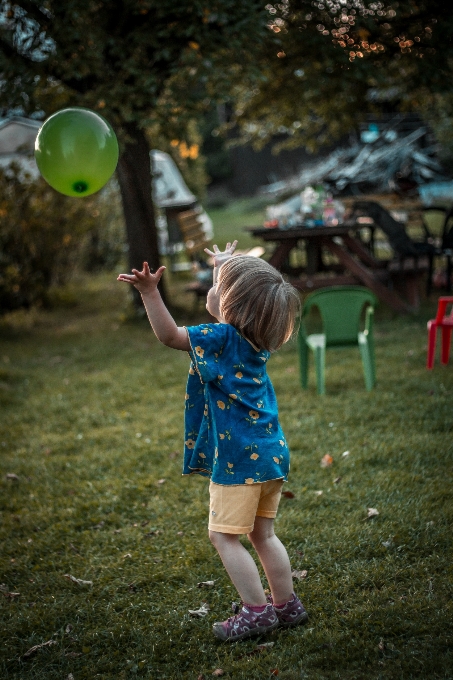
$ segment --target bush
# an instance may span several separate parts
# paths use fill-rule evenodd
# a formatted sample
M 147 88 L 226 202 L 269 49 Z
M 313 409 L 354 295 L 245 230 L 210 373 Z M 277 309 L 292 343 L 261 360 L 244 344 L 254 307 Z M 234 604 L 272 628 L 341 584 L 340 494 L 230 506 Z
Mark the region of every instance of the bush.
M 119 202 L 114 189 L 110 187 L 91 197 L 82 200 L 61 195 L 50 188 L 42 178 L 34 179 L 26 175 L 18 165 L 13 164 L 7 168 L 0 169 L 0 313 L 23 307 L 48 304 L 48 291 L 51 286 L 64 284 L 78 265 L 91 269 L 115 265 L 124 250 L 123 237 L 119 233 L 118 206 Z

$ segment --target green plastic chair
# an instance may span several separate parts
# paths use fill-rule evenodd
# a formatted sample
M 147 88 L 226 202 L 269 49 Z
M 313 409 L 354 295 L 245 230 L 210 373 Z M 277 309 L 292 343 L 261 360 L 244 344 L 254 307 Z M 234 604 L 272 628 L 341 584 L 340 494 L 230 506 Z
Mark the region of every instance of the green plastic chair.
M 317 394 L 325 394 L 325 350 L 329 347 L 342 347 L 359 346 L 363 365 L 366 390 L 370 390 L 374 387 L 376 379 L 373 329 L 374 309 L 378 302 L 376 296 L 366 288 L 358 286 L 334 286 L 313 292 L 306 299 L 304 303 L 298 338 L 301 383 L 303 388 L 307 388 L 308 382 L 308 369 L 309 349 L 314 353 L 315 361 L 317 388 Z M 307 335 L 305 321 L 310 311 L 314 306 L 320 310 L 323 328 L 323 333 Z M 359 327 L 362 310 L 367 303 L 365 323 L 365 329 L 361 332 Z

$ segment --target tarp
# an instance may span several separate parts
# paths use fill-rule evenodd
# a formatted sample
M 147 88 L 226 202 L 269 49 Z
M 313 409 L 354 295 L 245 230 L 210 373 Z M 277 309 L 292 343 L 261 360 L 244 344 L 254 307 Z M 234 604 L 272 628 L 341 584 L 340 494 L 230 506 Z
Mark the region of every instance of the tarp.
M 176 164 L 168 153 L 157 150 L 152 150 L 150 154 L 153 177 L 153 199 L 156 205 L 161 208 L 184 206 L 189 206 L 195 203 L 197 199 L 194 195 L 188 188 Z

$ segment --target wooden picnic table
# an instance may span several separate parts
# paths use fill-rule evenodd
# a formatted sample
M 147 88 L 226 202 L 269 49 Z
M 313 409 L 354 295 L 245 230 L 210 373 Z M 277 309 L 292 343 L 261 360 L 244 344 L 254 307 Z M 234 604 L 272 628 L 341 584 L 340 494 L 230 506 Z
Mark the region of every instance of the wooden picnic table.
M 356 222 L 346 223 L 336 226 L 321 226 L 309 227 L 303 224 L 285 229 L 278 228 L 250 227 L 245 228 L 255 237 L 275 245 L 269 261 L 275 268 L 287 274 L 291 283 L 298 289 L 304 292 L 310 292 L 318 288 L 336 285 L 363 285 L 372 290 L 378 298 L 398 312 L 409 312 L 418 306 L 418 277 L 414 276 L 409 265 L 404 273 L 407 300 L 400 296 L 391 284 L 392 280 L 388 262 L 379 260 L 373 255 L 372 250 L 358 237 L 365 226 Z M 305 265 L 293 267 L 290 263 L 290 255 L 292 250 L 305 250 Z M 327 253 L 333 255 L 335 259 L 323 257 Z M 373 226 L 367 226 L 371 231 L 371 241 L 373 234 Z

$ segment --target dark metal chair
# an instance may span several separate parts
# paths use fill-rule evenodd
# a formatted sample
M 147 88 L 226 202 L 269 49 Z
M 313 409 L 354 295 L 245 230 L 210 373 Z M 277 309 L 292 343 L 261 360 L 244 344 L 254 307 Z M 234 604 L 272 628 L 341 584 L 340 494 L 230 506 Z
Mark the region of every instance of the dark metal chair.
M 374 224 L 384 232 L 394 252 L 396 259 L 400 261 L 401 266 L 401 270 L 407 270 L 403 262 L 409 258 L 413 258 L 413 270 L 422 272 L 427 270 L 427 295 L 431 291 L 433 272 L 434 257 L 439 254 L 439 249 L 427 239 L 423 241 L 414 241 L 407 233 L 401 223 L 394 219 L 390 213 L 378 203 L 374 201 L 358 201 L 354 203 L 352 210 L 352 217 L 366 216 L 372 218 Z

